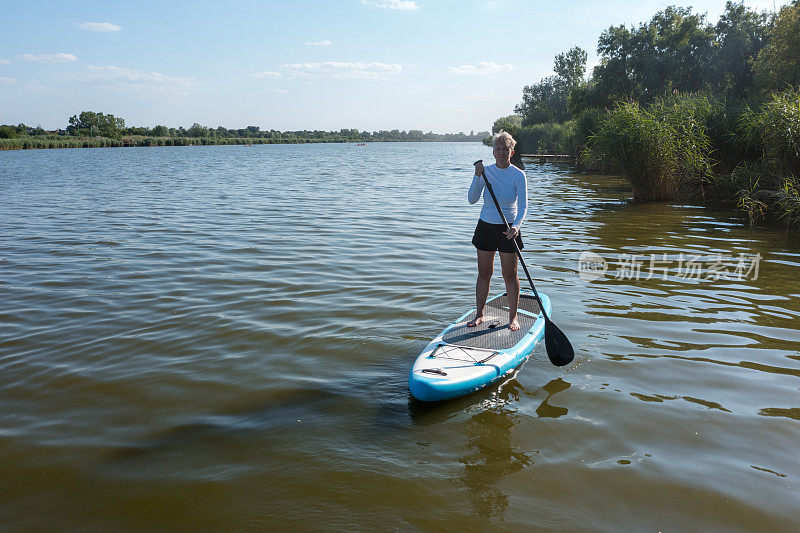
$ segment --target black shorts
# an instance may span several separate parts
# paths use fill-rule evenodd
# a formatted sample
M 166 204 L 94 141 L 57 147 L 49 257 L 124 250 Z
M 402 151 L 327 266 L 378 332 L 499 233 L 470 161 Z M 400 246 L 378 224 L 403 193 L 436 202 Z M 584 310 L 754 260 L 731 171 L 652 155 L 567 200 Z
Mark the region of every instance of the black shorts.
M 479 219 L 472 239 L 472 243 L 478 250 L 487 251 L 497 251 L 509 253 L 516 253 L 512 241 L 506 237 L 504 233 L 507 228 L 505 224 L 492 224 Z M 524 248 L 520 232 L 515 239 L 520 251 Z

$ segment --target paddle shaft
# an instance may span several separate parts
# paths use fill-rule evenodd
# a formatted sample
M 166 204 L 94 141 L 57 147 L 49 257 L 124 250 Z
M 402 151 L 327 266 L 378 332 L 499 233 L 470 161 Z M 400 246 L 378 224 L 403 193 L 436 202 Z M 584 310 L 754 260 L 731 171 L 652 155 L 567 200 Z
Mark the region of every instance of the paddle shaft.
M 545 320 L 549 320 L 543 304 L 539 296 L 520 251 L 515 239 L 511 239 L 518 258 L 522 266 Z M 503 213 L 498 201 L 493 191 L 492 187 L 485 174 L 483 171 L 481 174 L 486 186 L 497 209 L 507 229 L 510 229 L 511 227 Z

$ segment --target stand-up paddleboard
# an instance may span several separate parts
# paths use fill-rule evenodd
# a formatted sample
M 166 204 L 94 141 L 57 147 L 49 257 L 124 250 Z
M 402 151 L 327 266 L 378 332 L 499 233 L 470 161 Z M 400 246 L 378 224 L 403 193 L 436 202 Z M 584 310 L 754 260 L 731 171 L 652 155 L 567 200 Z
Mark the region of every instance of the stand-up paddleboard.
M 487 301 L 484 311 L 484 321 L 476 327 L 468 327 L 467 323 L 475 317 L 476 309 L 467 312 L 430 342 L 415 361 L 409 376 L 409 390 L 415 398 L 422 401 L 440 401 L 465 395 L 478 391 L 510 374 L 525 361 L 545 334 L 545 321 L 536 298 L 530 290 L 522 288 L 518 308 L 519 331 L 512 331 L 508 328 L 509 314 L 506 295 L 502 294 Z M 551 303 L 549 297 L 540 293 L 540 299 L 547 315 L 551 315 Z

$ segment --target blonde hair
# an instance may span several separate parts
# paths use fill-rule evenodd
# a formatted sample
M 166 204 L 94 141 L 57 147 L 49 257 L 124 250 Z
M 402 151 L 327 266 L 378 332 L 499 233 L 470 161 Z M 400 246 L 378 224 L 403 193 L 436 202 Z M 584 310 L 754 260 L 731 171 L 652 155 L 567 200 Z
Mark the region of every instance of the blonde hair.
M 499 131 L 499 132 L 493 135 L 493 147 L 497 146 L 500 141 L 506 144 L 509 148 L 513 150 L 517 142 L 510 134 L 502 130 Z

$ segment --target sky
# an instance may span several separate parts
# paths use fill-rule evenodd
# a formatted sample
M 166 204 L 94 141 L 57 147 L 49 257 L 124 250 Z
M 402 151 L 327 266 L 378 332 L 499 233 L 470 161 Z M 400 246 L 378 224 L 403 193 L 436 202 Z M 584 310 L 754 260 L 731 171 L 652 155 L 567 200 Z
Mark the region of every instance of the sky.
M 69 117 L 86 110 L 112 114 L 125 120 L 127 126 L 190 126 L 195 122 L 211 127 L 241 128 L 252 125 L 265 130 L 413 129 L 449 133 L 489 130 L 495 119 L 512 113 L 524 86 L 551 74 L 555 55 L 577 45 L 588 51 L 590 67 L 597 63 L 596 44 L 602 31 L 612 25 L 638 25 L 669 5 L 691 6 L 714 23 L 724 10 L 725 0 L 666 1 L 648 0 L 565 0 L 561 3 L 535 0 L 363 0 L 275 1 L 267 0 L 123 2 L 57 1 L 15 2 L 4 0 L 0 22 L 0 124 L 40 125 L 46 129 L 66 128 Z M 772 11 L 788 1 L 756 0 L 743 2 L 750 8 Z

